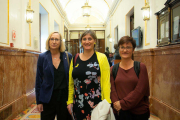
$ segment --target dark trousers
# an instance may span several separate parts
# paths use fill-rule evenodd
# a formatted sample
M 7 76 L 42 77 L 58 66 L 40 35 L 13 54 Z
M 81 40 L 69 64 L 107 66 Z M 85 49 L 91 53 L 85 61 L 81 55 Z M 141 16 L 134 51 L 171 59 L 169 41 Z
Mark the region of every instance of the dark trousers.
M 58 91 L 60 90 L 53 91 L 53 93 L 51 99 L 49 103 L 43 103 L 43 112 L 41 112 L 41 120 L 54 120 L 55 118 L 55 116 L 57 116 L 57 120 L 71 120 L 71 117 L 67 109 L 67 102 L 66 104 L 67 98 L 67 90 L 63 90 L 65 89 L 62 90 Z
M 120 110 L 119 113 L 119 115 L 115 114 L 116 120 L 148 120 L 150 116 L 150 112 L 149 111 L 143 114 L 133 114 L 129 111 Z

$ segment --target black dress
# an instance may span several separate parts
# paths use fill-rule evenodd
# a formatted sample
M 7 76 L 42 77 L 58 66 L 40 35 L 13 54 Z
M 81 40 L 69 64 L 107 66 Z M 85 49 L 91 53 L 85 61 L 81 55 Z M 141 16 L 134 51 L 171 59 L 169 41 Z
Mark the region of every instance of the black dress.
M 100 76 L 100 69 L 96 54 L 97 53 L 94 53 L 91 58 L 85 61 L 83 61 L 78 57 L 74 66 L 72 74 L 74 81 L 74 90 L 75 88 L 74 103 L 73 107 L 74 115 L 76 120 L 90 120 L 91 118 L 91 113 L 93 109 L 101 100 L 101 95 Z

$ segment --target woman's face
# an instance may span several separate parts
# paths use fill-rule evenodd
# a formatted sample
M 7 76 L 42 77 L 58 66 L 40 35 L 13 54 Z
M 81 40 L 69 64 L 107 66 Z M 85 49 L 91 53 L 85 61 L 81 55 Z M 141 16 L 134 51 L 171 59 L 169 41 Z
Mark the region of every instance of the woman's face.
M 120 48 L 119 49 L 119 53 L 121 57 L 122 58 L 127 59 L 128 58 L 132 58 L 132 54 L 134 53 L 134 49 L 133 48 L 132 43 L 128 42 L 129 43 L 124 43 L 124 44 L 119 46 Z
M 60 39 L 60 35 L 57 33 L 53 33 L 50 38 L 49 41 L 49 45 L 50 49 L 59 49 L 60 47 L 60 43 L 61 43 Z
M 86 50 L 90 50 L 94 49 L 94 45 L 96 41 L 97 40 L 93 39 L 93 37 L 89 34 L 88 34 L 82 38 L 81 43 L 82 41 L 82 45 L 85 51 Z

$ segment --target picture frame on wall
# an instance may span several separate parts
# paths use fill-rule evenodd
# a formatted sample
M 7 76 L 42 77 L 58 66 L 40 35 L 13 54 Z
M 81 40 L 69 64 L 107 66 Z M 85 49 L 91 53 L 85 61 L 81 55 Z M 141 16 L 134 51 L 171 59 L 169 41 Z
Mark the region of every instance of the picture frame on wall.
M 164 3 L 165 7 L 156 13 L 155 14 L 157 17 L 157 47 L 160 47 L 169 45 L 176 44 L 180 43 L 180 12 L 180 0 L 166 0 L 168 1 Z
M 172 7 L 172 43 L 180 43 L 180 11 L 179 13 L 180 9 L 180 3 L 177 4 Z
M 169 30 L 170 29 L 169 22 L 169 14 L 170 14 L 168 10 L 168 8 L 166 8 L 162 10 L 158 13 L 157 17 L 158 16 L 157 22 L 158 20 L 158 26 L 157 30 L 158 34 L 157 39 L 157 45 L 160 46 L 169 45 L 170 41 Z

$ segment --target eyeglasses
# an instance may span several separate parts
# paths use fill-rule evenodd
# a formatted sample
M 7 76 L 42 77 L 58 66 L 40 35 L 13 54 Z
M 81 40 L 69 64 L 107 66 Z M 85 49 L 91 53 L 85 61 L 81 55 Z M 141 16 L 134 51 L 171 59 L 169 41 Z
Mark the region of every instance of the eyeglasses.
M 120 47 L 121 52 L 122 51 L 126 49 L 128 51 L 129 51 L 133 48 L 128 46 L 129 47 L 122 47 L 124 46 Z
M 61 40 L 60 41 L 62 40 L 55 38 L 51 38 L 48 40 L 55 41 L 53 40 L 57 41 Z

